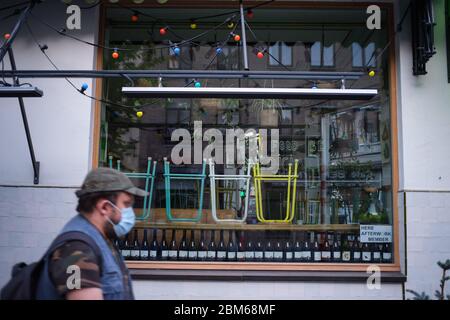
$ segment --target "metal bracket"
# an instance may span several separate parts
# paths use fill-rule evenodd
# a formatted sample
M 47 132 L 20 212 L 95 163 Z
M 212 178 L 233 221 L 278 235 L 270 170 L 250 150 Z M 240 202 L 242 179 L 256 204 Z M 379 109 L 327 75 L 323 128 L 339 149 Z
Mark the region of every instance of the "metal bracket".
M 39 184 L 39 179 L 40 163 L 36 159 L 33 146 L 31 135 L 28 123 L 27 118 L 24 102 L 22 97 L 18 97 L 21 113 L 24 125 L 26 136 L 30 154 L 33 167 L 34 175 L 34 184 Z M 16 65 L 14 57 L 12 48 L 8 47 L 7 49 L 11 65 L 12 70 L 15 71 L 16 69 Z M 20 85 L 19 77 L 15 76 L 14 79 L 14 84 L 19 87 Z

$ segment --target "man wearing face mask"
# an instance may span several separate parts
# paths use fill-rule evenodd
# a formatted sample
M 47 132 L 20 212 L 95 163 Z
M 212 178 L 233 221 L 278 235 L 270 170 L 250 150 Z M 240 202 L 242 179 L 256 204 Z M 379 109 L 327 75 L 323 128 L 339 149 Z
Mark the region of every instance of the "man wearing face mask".
M 135 221 L 135 215 L 132 208 L 134 201 L 134 196 L 144 196 L 148 193 L 134 186 L 130 179 L 124 174 L 116 170 L 107 168 L 99 168 L 91 171 L 86 177 L 81 188 L 76 193 L 78 200 L 77 210 L 79 214 L 70 220 L 63 229 L 59 235 L 73 233 L 87 235 L 90 241 L 82 241 L 76 238 L 66 240 L 54 250 L 48 253 L 48 258 L 38 285 L 37 294 L 37 299 L 100 300 L 125 300 L 134 299 L 131 282 L 128 270 L 119 251 L 114 245 L 114 240 L 127 234 L 133 228 Z M 73 280 L 74 270 L 79 270 L 79 279 Z

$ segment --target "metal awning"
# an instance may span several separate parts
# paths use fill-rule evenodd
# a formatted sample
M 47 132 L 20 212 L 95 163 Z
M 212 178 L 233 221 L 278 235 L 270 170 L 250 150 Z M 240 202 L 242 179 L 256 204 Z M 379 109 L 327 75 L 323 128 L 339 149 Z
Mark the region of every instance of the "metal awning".
M 219 98 L 254 99 L 318 99 L 341 100 L 368 100 L 377 95 L 378 90 L 374 89 L 331 89 L 309 88 L 244 88 L 240 87 L 232 88 L 204 87 L 197 88 L 195 87 L 123 87 L 122 92 L 125 96 L 133 98 Z
M 0 98 L 16 98 L 23 97 L 42 97 L 43 95 L 43 91 L 36 87 L 32 87 L 10 86 L 3 86 L 1 87 L 0 88 Z

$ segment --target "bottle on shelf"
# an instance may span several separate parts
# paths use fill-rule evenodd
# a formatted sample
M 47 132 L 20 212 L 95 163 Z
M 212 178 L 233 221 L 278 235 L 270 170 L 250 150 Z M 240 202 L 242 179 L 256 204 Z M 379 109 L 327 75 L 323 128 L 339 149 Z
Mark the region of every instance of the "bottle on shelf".
M 343 263 L 347 263 L 351 262 L 352 255 L 350 243 L 351 239 L 351 236 L 347 236 L 347 238 L 342 241 L 342 256 L 341 258 Z
M 152 260 L 158 260 L 158 259 L 160 255 L 160 247 L 157 238 L 157 229 L 154 229 L 152 239 L 149 250 L 149 259 Z
M 261 237 L 257 237 L 254 247 L 254 261 L 259 262 L 265 261 L 264 260 L 264 248 Z
M 217 247 L 217 261 L 226 261 L 227 253 L 227 247 L 225 246 L 224 239 L 224 232 L 222 229 L 220 232 L 220 238 L 219 243 Z
M 183 234 L 178 250 L 178 260 L 184 261 L 188 259 L 188 247 L 186 235 L 186 230 L 183 230 Z
M 199 244 L 197 258 L 200 261 L 206 261 L 207 257 L 207 247 L 205 241 L 204 234 L 204 230 L 201 230 L 200 242 Z
M 173 228 L 172 233 L 171 242 L 169 247 L 168 254 L 168 259 L 172 261 L 176 261 L 178 258 L 178 250 L 176 240 L 176 232 Z
M 392 263 L 392 247 L 390 243 L 384 243 L 382 251 L 382 262 L 385 263 Z
M 237 244 L 233 238 L 233 234 L 231 230 L 229 230 L 229 234 L 227 252 L 227 261 L 236 261 Z
M 361 245 L 359 235 L 354 241 L 352 247 L 352 262 L 359 263 L 362 261 L 362 253 L 361 251 L 362 247 Z
M 138 230 L 136 229 L 134 229 L 134 233 L 132 245 L 130 251 L 130 260 L 135 260 L 133 261 L 140 260 L 140 247 L 138 237 Z
M 198 249 L 195 240 L 195 236 L 193 228 L 191 231 L 189 248 L 188 255 L 188 260 L 192 261 L 196 261 L 198 258 Z
M 124 260 L 130 260 L 131 256 L 131 249 L 129 241 L 129 234 L 127 234 L 124 239 L 121 251 L 122 256 Z
M 216 251 L 215 236 L 215 232 L 213 229 L 211 232 L 211 236 L 210 241 L 208 247 L 207 256 L 207 260 L 210 261 L 215 261 L 216 259 Z
M 381 244 L 375 243 L 373 244 L 372 245 L 372 262 L 377 263 L 381 263 L 382 261 L 382 248 Z
M 149 260 L 150 258 L 149 253 L 150 247 L 149 249 L 147 229 L 144 229 L 142 244 L 140 248 L 140 253 L 139 253 L 141 261 L 142 260 Z
M 330 262 L 331 260 L 331 249 L 329 241 L 329 238 L 328 233 L 322 245 L 321 257 L 321 261 L 324 262 Z
M 318 235 L 315 235 L 314 240 L 313 249 L 312 247 L 313 257 L 313 261 L 316 262 L 321 262 L 322 260 L 322 252 L 319 246 Z
M 164 228 L 163 230 L 161 242 L 160 249 L 160 259 L 164 261 L 168 260 L 169 254 L 169 252 L 166 239 L 166 231 Z
M 284 249 L 285 255 L 285 261 L 288 262 L 293 262 L 294 260 L 294 255 L 293 246 L 289 238 L 288 238 L 285 243 Z
M 303 252 L 301 243 L 299 238 L 297 234 L 295 241 L 293 252 L 294 252 L 294 262 L 302 262 L 303 260 Z
M 333 240 L 332 251 L 332 261 L 336 263 L 342 262 L 341 251 L 340 241 L 338 241 L 338 236 L 336 233 Z
M 276 242 L 275 240 L 274 253 L 274 261 L 277 262 L 283 262 L 284 260 L 284 256 L 283 247 L 279 238 L 277 238 Z
M 271 238 L 267 239 L 264 251 L 264 261 L 269 262 L 273 262 L 274 260 L 274 248 L 271 239 L 269 239 Z
M 361 254 L 362 258 L 362 262 L 365 263 L 369 263 L 373 261 L 372 255 L 372 251 L 368 243 L 364 243 L 362 247 Z
M 251 239 L 249 234 L 246 235 L 248 236 L 247 239 L 245 255 L 245 261 L 247 261 L 251 262 L 255 261 L 255 253 L 254 246 Z
M 246 250 L 243 238 L 244 236 L 243 232 L 240 232 L 238 238 L 237 250 L 236 257 L 238 262 L 242 262 L 245 261 L 245 254 Z
M 311 252 L 311 246 L 309 240 L 310 239 L 307 234 L 304 242 L 303 240 L 301 255 L 301 261 L 304 262 L 311 262 L 312 258 L 313 258 Z

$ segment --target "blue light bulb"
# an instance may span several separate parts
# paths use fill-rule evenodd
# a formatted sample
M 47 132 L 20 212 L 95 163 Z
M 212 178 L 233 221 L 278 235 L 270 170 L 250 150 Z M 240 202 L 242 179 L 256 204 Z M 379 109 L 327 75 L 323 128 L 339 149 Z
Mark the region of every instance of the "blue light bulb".
M 181 50 L 180 49 L 179 47 L 175 47 L 173 50 L 175 55 L 179 56 L 177 55 L 179 55 Z
M 221 47 L 217 47 L 219 48 L 216 48 L 216 52 L 217 54 L 221 54 L 223 51 Z
M 201 83 L 198 81 L 196 81 L 194 85 L 194 86 L 198 88 L 201 87 Z
M 87 83 L 83 83 L 81 87 L 81 92 L 83 92 L 87 90 L 88 88 L 88 84 Z

